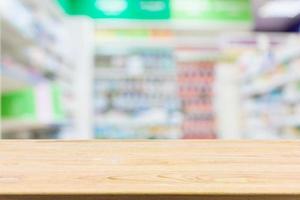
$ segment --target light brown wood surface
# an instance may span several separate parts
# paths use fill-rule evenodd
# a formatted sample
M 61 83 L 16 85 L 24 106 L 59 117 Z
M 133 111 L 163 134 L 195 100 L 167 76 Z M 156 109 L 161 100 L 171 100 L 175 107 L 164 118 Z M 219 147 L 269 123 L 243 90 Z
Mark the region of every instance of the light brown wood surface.
M 186 195 L 191 197 L 201 195 L 205 196 L 248 195 L 293 195 L 290 199 L 298 199 L 300 195 L 300 142 L 292 141 L 269 142 L 247 141 L 218 141 L 196 140 L 136 141 L 21 141 L 8 141 L 2 140 L 0 144 L 0 196 L 13 195 L 120 195 Z

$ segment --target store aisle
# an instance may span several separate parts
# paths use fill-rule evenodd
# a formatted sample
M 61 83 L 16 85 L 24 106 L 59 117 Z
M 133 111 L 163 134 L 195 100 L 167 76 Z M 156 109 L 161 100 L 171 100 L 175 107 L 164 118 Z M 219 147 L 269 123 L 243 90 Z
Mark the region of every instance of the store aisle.
M 42 139 L 46 138 L 69 139 L 300 139 L 300 18 L 299 1 L 262 0 L 134 0 L 118 0 L 114 1 L 102 0 L 9 0 L 0 2 L 1 30 L 1 137 L 5 139 Z

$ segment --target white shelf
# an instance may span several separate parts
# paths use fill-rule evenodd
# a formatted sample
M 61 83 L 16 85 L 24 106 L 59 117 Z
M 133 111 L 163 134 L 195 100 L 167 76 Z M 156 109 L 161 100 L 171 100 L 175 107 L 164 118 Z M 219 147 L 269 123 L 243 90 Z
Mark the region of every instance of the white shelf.
M 149 37 L 143 38 L 133 38 L 125 37 L 121 38 L 107 37 L 97 36 L 95 40 L 97 46 L 105 47 L 109 48 L 113 45 L 115 49 L 122 51 L 124 51 L 129 47 L 143 47 L 170 48 L 174 48 L 183 46 L 196 47 L 194 48 L 201 46 L 210 47 L 214 48 L 213 47 L 217 46 L 219 41 L 215 39 L 217 38 L 217 36 L 213 37 L 210 36 L 191 37 L 172 35 L 164 38 L 153 38 Z
M 111 38 L 113 39 L 107 38 L 97 38 L 96 40 L 96 44 L 97 46 L 108 47 L 114 46 L 119 48 L 124 47 L 122 48 L 129 47 L 133 47 L 131 46 L 138 47 L 160 47 L 171 48 L 173 45 L 174 47 L 174 40 L 173 42 L 172 38 L 160 39 L 152 39 L 146 38 L 148 39 L 143 38 L 137 39 L 125 38 L 117 39 Z
M 55 76 L 55 82 L 59 84 L 62 82 L 66 84 L 62 87 L 63 95 L 67 92 L 73 95 L 74 91 L 72 90 L 74 75 L 74 70 L 71 66 L 76 60 L 71 61 L 69 53 L 71 39 L 68 34 L 70 27 L 62 12 L 53 0 L 45 0 L 41 1 L 31 0 L 18 0 L 14 1 L 4 1 L 3 7 L 4 11 L 0 13 L 1 31 L 1 47 L 2 51 L 0 75 L 1 79 L 1 93 L 5 92 L 34 87 L 41 82 L 48 81 L 52 82 L 51 75 Z M 67 120 L 57 120 L 53 119 L 49 121 L 42 121 L 39 117 L 35 120 L 17 119 L 1 119 L 1 132 L 8 133 L 31 132 L 35 130 L 47 130 L 65 125 Z M 75 100 L 69 96 L 67 101 L 69 112 L 73 116 Z M 16 22 L 15 15 L 18 11 L 17 15 L 23 19 Z
M 280 125 L 284 127 L 300 127 L 300 114 L 296 114 L 298 115 L 295 115 L 288 117 L 285 118 Z
M 246 104 L 242 105 L 244 120 L 244 134 L 253 139 L 299 139 L 298 130 L 300 126 L 300 118 L 298 105 L 300 92 L 297 87 L 297 84 L 300 80 L 299 59 L 300 54 L 299 43 L 297 42 L 292 43 L 285 41 L 287 37 L 285 36 L 283 41 L 274 49 L 272 49 L 273 54 L 271 58 L 269 52 L 261 53 L 256 51 L 245 55 L 248 59 L 241 59 L 240 64 L 241 65 L 248 68 L 241 80 L 241 96 Z M 279 90 L 281 91 L 275 94 L 271 92 Z
M 63 11 L 61 9 L 57 9 L 60 8 L 59 6 L 55 5 L 55 1 L 51 0 L 45 0 L 41 1 L 33 0 L 25 0 L 23 1 L 31 5 L 36 7 L 37 8 L 45 10 L 51 13 L 51 14 L 56 16 L 57 17 L 61 17 L 63 15 Z
M 1 36 L 1 40 L 5 41 L 3 42 L 7 42 L 11 43 L 16 46 L 23 46 L 34 45 L 35 43 L 34 39 L 29 36 L 25 36 L 18 28 L 13 25 L 7 20 L 1 16 L 1 29 L 2 31 Z
M 267 84 L 253 84 L 249 86 L 248 85 L 246 90 L 245 88 L 242 92 L 245 97 L 249 97 L 257 95 L 262 95 L 270 92 L 276 89 L 284 86 L 291 82 L 300 81 L 300 73 L 288 73 L 288 74 L 280 76 L 281 77 L 274 78 Z
M 154 70 L 144 70 L 144 72 L 138 75 L 131 75 L 124 69 L 106 69 L 96 68 L 94 73 L 95 79 L 105 80 L 112 79 L 117 79 L 115 80 L 121 79 L 121 80 L 130 78 L 145 79 L 159 78 L 163 78 L 166 80 L 175 80 L 177 76 L 175 68 L 171 70 L 162 71 Z
M 20 89 L 34 86 L 34 85 L 38 80 L 42 80 L 43 78 L 36 75 L 31 74 L 31 72 L 27 71 L 29 69 L 27 69 L 23 66 L 17 65 L 19 66 L 13 66 L 7 67 L 3 65 L 2 65 L 0 69 L 1 69 L 0 78 L 1 76 L 1 92 L 3 92 Z
M 2 133 L 15 132 L 23 132 L 35 130 L 48 129 L 50 128 L 51 124 L 47 123 L 45 123 L 33 120 L 32 120 L 13 119 L 9 120 L 1 120 L 1 131 Z
M 231 30 L 240 31 L 248 31 L 253 28 L 253 24 L 251 23 L 239 22 L 241 23 L 235 22 L 228 23 L 213 21 L 206 22 L 197 20 L 171 20 L 173 21 L 168 20 L 162 21 L 163 20 L 158 21 L 138 20 L 129 20 L 123 19 L 117 20 L 111 21 L 113 20 L 106 20 L 100 19 L 97 24 L 97 29 L 101 30 L 102 29 L 106 30 L 109 29 L 120 29 L 124 28 L 129 29 L 156 29 L 169 30 L 167 29 L 176 30 L 184 30 L 207 31 L 222 31 L 226 30 L 231 31 Z
M 50 56 L 45 53 L 51 51 L 33 38 L 29 36 L 24 35 L 24 33 L 12 24 L 7 20 L 2 17 L 1 18 L 2 32 L 1 39 L 2 47 L 2 51 L 9 55 L 13 59 L 20 63 L 21 63 L 26 66 L 31 66 L 37 70 L 41 73 L 46 72 L 53 72 L 57 69 L 51 69 L 47 67 L 45 62 L 43 63 L 37 63 L 31 60 L 32 58 L 29 57 L 24 51 L 25 49 L 30 47 L 34 47 L 39 49 L 43 55 L 44 55 Z M 57 56 L 52 51 L 51 56 L 54 62 L 55 59 L 56 64 L 60 62 L 57 61 Z M 46 60 L 46 56 L 43 60 L 44 61 Z
M 9 91 L 16 90 L 32 86 L 32 84 L 27 81 L 19 79 L 16 79 L 9 76 L 4 76 L 6 75 L 1 74 L 1 92 L 5 92 Z

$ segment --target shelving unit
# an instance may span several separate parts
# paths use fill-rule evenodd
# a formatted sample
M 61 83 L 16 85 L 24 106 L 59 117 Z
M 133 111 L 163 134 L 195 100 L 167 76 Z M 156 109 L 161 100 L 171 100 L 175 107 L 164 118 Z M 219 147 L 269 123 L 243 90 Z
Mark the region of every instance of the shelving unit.
M 19 132 L 51 131 L 53 127 L 59 129 L 54 138 L 82 139 L 97 138 L 190 138 L 212 139 L 221 137 L 219 124 L 224 125 L 223 139 L 227 134 L 234 138 L 278 138 L 299 138 L 299 126 L 300 100 L 299 89 L 300 79 L 299 36 L 293 35 L 291 41 L 285 43 L 283 39 L 286 35 L 266 33 L 268 37 L 277 40 L 260 44 L 257 34 L 251 31 L 252 16 L 250 7 L 251 1 L 227 0 L 209 0 L 185 2 L 181 0 L 163 1 L 138 1 L 135 6 L 130 0 L 122 2 L 126 5 L 123 11 L 113 14 L 98 1 L 88 1 L 80 6 L 72 0 L 51 1 L 23 0 L 1 1 L 1 94 L 3 98 L 7 95 L 30 90 L 34 93 L 31 103 L 40 104 L 38 99 L 53 99 L 52 93 L 36 92 L 40 86 L 58 87 L 61 92 L 59 96 L 63 110 L 63 118 L 56 119 L 47 106 L 32 106 L 39 114 L 29 117 L 29 113 L 22 113 L 22 116 L 2 114 L 2 131 L 6 135 L 15 135 Z M 219 57 L 220 51 L 229 51 L 242 46 L 243 51 L 239 52 L 238 61 L 225 62 Z M 241 120 L 243 125 L 243 137 L 239 133 Z M 221 108 L 233 102 L 237 105 Z M 40 113 L 50 113 L 48 117 Z M 232 118 L 227 118 L 229 111 Z M 12 106 L 8 103 L 3 107 Z M 226 38 L 231 40 L 223 42 Z
M 205 31 L 193 30 L 187 31 L 175 29 L 169 27 L 143 28 L 131 27 L 130 24 L 128 28 L 121 28 L 111 27 L 104 30 L 97 26 L 96 35 L 97 47 L 96 51 L 95 90 L 99 93 L 95 97 L 98 108 L 96 112 L 98 112 L 96 131 L 117 137 L 117 132 L 122 133 L 121 126 L 125 130 L 126 134 L 119 134 L 124 138 L 130 138 L 134 137 L 141 138 L 216 138 L 216 125 L 214 122 L 213 86 L 214 78 L 214 62 L 218 57 L 218 52 L 216 48 L 218 35 L 215 31 Z M 124 105 L 119 108 L 120 111 L 132 112 L 133 116 L 130 120 L 127 115 L 114 113 L 106 119 L 103 114 L 108 111 L 104 108 L 109 100 L 105 97 L 98 95 L 107 95 L 109 90 L 112 97 L 111 101 L 116 102 L 123 102 Z M 199 65 L 195 73 L 200 73 L 198 81 L 194 82 L 188 78 L 184 81 L 180 78 L 187 67 L 183 65 L 190 65 L 192 66 Z M 192 99 L 199 102 L 203 100 L 203 96 L 208 95 L 209 104 L 202 103 L 186 108 L 187 96 L 182 93 L 188 92 L 189 88 L 194 88 L 196 93 Z M 154 130 L 157 132 L 166 132 L 163 134 L 146 134 L 150 130 Z M 187 130 L 195 126 L 199 127 L 197 131 L 192 132 Z M 139 115 L 133 114 L 139 110 L 143 111 L 144 115 Z M 155 108 L 152 112 L 145 112 L 146 109 Z M 207 93 L 200 88 L 209 88 Z M 163 121 L 155 121 L 155 112 L 157 118 Z M 102 124 L 106 124 L 108 126 L 100 128 Z M 116 95 L 124 92 L 125 96 L 120 95 Z M 160 55 L 162 51 L 168 52 Z M 209 77 L 206 76 L 206 70 L 209 75 Z M 159 114 L 159 110 L 165 110 Z M 134 129 L 138 131 L 127 131 Z M 181 88 L 188 88 L 185 91 Z M 187 51 L 182 51 L 182 49 L 187 49 Z M 194 73 L 191 68 L 190 73 Z M 206 108 L 210 110 L 202 111 Z M 163 124 L 168 125 L 163 128 Z M 202 132 L 207 128 L 208 131 Z M 135 124 L 141 124 L 139 127 Z M 198 87 L 199 84 L 204 86 Z M 209 81 L 205 81 L 208 77 Z M 154 121 L 151 125 L 150 121 Z
M 175 62 L 173 64 L 173 51 L 168 47 L 157 47 L 144 43 L 147 39 L 140 38 L 141 43 L 130 45 L 122 43 L 121 47 L 115 48 L 110 47 L 110 52 L 105 47 L 107 43 L 98 46 L 95 57 L 95 79 L 94 86 L 95 110 L 95 133 L 97 138 L 177 138 L 181 137 L 180 124 L 180 103 L 177 95 L 176 72 Z M 117 42 L 112 38 L 110 44 Z
M 59 131 L 61 124 L 61 122 L 55 122 L 49 123 L 37 121 L 35 120 L 10 119 L 8 120 L 2 120 L 1 123 L 1 129 L 3 133 L 3 138 L 8 139 L 26 139 L 30 138 L 39 139 L 53 139 L 57 137 L 57 132 Z
M 59 98 L 59 104 L 64 104 L 66 94 L 71 93 L 68 87 L 62 88 L 62 85 L 71 85 L 69 78 L 73 76 L 71 74 L 63 73 L 66 69 L 70 68 L 70 60 L 68 54 L 68 45 L 66 44 L 67 30 L 62 14 L 55 5 L 53 1 L 47 0 L 43 1 L 21 0 L 1 1 L 1 93 L 2 97 L 27 90 L 40 91 L 34 95 L 44 95 L 45 99 L 41 100 L 46 104 L 52 98 Z M 36 96 L 34 100 L 37 118 L 31 118 L 29 113 L 26 113 L 7 116 L 2 111 L 1 130 L 3 138 L 25 138 L 40 137 L 37 135 L 33 136 L 32 132 L 44 131 L 43 137 L 57 137 L 52 134 L 54 127 L 58 128 L 65 123 L 66 118 L 58 120 L 54 119 L 52 120 L 46 119 L 37 113 L 46 112 L 46 107 L 38 107 L 40 97 Z M 37 89 L 40 87 L 51 87 L 55 84 L 61 92 L 57 97 L 52 96 L 51 92 L 42 94 L 42 89 Z M 19 97 L 14 100 L 12 99 L 4 106 L 15 106 L 9 110 L 16 110 L 18 105 L 17 101 Z M 66 114 L 73 111 L 65 110 Z M 47 130 L 50 134 L 47 136 Z
M 217 49 L 212 50 L 197 48 L 190 48 L 185 46 L 181 46 L 176 49 L 178 72 L 179 95 L 182 103 L 182 110 L 184 118 L 182 125 L 183 138 L 190 139 L 212 139 L 217 137 L 215 119 L 213 97 L 214 99 L 214 73 L 215 61 L 217 58 Z
M 279 138 L 284 139 L 289 139 L 300 138 L 300 123 L 299 119 L 300 107 L 299 101 L 300 91 L 300 39 L 296 36 L 290 36 L 290 39 L 281 43 L 275 47 L 261 51 L 252 52 L 251 55 L 249 53 L 247 59 L 240 63 L 243 67 L 243 71 L 241 93 L 243 98 L 244 132 L 244 136 L 247 138 L 262 138 L 267 139 L 271 138 L 275 139 Z

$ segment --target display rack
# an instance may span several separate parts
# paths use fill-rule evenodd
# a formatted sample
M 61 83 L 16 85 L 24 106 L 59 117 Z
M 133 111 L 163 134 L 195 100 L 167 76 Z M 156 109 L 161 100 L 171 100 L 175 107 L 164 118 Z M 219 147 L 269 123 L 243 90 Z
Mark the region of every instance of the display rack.
M 62 13 L 55 6 L 54 2 L 48 0 L 44 1 L 20 0 L 13 0 L 1 2 L 1 91 L 2 99 L 10 95 L 30 90 L 37 91 L 39 87 L 51 87 L 55 85 L 61 89 L 61 94 L 58 94 L 60 104 L 64 104 L 66 93 L 70 92 L 65 86 L 64 88 L 60 85 L 69 85 L 71 74 L 61 73 L 70 67 L 68 53 L 68 46 L 65 41 L 67 34 Z M 56 119 L 55 117 L 45 120 L 45 118 L 38 114 L 33 118 L 30 114 L 25 112 L 16 112 L 13 116 L 11 112 L 9 116 L 2 112 L 2 124 L 1 131 L 4 138 L 21 138 L 32 137 L 31 132 L 37 131 L 45 131 L 49 130 L 50 134 L 45 137 L 57 137 L 52 134 L 53 126 L 58 127 L 65 123 L 65 119 Z M 15 111 L 18 99 L 11 98 L 8 103 L 6 102 L 5 106 L 14 106 L 15 108 L 7 108 Z M 37 113 L 43 112 L 44 107 L 38 107 L 38 96 L 33 101 Z M 51 92 L 48 94 L 42 94 L 49 97 L 47 101 L 54 97 Z
M 127 46 L 122 44 L 123 49 L 119 47 L 114 50 L 106 51 L 105 45 L 99 46 L 95 57 L 96 61 L 95 78 L 95 133 L 97 138 L 177 138 L 181 137 L 180 124 L 180 115 L 179 111 L 180 107 L 179 100 L 177 97 L 176 70 L 173 60 L 173 50 L 165 47 L 157 47 L 141 45 Z
M 177 30 L 170 28 L 138 28 L 129 26 L 129 28 L 121 28 L 111 27 L 105 30 L 97 29 L 96 34 L 97 38 L 96 63 L 97 69 L 95 73 L 96 79 L 96 86 L 99 96 L 96 96 L 99 116 L 97 120 L 97 124 L 96 132 L 105 132 L 109 135 L 116 135 L 122 131 L 115 127 L 122 126 L 129 131 L 131 127 L 137 128 L 136 124 L 141 124 L 139 131 L 142 134 L 137 134 L 127 131 L 122 137 L 127 134 L 129 138 L 135 137 L 140 138 L 216 138 L 216 129 L 214 121 L 213 99 L 214 63 L 217 59 L 218 54 L 216 49 L 217 41 L 214 39 L 218 37 L 214 31 L 201 31 L 195 30 L 189 31 Z M 132 118 L 129 121 L 126 116 L 114 113 L 107 119 L 99 113 L 105 113 L 108 100 L 104 100 L 101 96 L 106 93 L 110 91 L 112 97 L 111 101 L 116 102 L 121 102 L 125 105 L 118 110 L 127 111 L 137 108 L 145 114 L 140 116 L 134 114 L 136 119 Z M 188 77 L 184 77 L 185 69 L 188 74 L 193 74 L 194 70 L 187 67 L 185 65 L 197 66 L 195 74 L 199 74 L 196 81 L 189 80 Z M 203 103 L 194 104 L 187 108 L 187 101 L 192 99 Z M 165 132 L 165 134 L 147 134 L 148 130 L 153 130 L 157 132 Z M 108 127 L 99 129 L 99 124 L 111 124 Z M 195 132 L 187 131 L 195 126 L 200 129 Z M 190 88 L 195 89 L 195 94 L 189 95 Z M 176 121 L 173 128 L 169 129 L 170 123 L 174 123 Z M 145 112 L 146 109 L 155 108 L 150 112 Z M 168 124 L 167 128 L 161 125 Z M 206 104 L 201 101 L 208 101 Z M 162 113 L 157 110 L 164 110 Z M 125 95 L 115 95 L 121 93 Z M 111 133 L 110 129 L 115 129 Z M 144 126 L 149 128 L 140 128 Z M 204 134 L 203 130 L 207 130 Z M 175 129 L 176 134 L 173 134 Z
M 213 99 L 214 91 L 213 93 L 214 81 L 214 68 L 217 50 L 214 50 L 202 48 L 192 48 L 181 46 L 176 49 L 178 72 L 179 95 L 182 103 L 182 110 L 184 117 L 182 125 L 183 138 L 190 139 L 211 139 L 216 138 L 217 134 L 216 133 Z
M 243 98 L 244 132 L 244 136 L 247 138 L 270 139 L 269 138 L 291 139 L 300 137 L 300 106 L 299 102 L 300 98 L 300 43 L 299 38 L 292 35 L 287 41 L 281 43 L 275 47 L 264 50 L 253 51 L 242 58 L 245 60 L 240 63 L 243 67 L 243 71 L 241 93 Z

